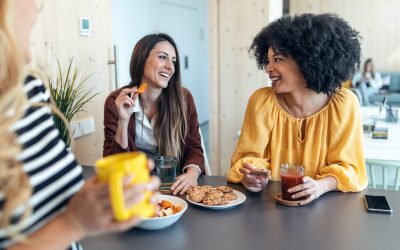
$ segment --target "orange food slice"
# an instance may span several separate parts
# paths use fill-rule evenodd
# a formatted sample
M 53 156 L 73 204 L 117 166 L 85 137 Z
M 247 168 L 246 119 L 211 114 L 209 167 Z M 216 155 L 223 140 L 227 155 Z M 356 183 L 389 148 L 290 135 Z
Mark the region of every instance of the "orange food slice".
M 139 88 L 138 87 L 137 93 L 143 93 L 147 87 L 147 83 L 142 83 Z
M 182 207 L 177 207 L 175 206 L 171 209 L 173 209 L 173 213 L 175 214 L 181 211 L 182 209 Z
M 160 204 L 161 208 L 165 208 L 163 209 L 169 208 L 173 208 L 174 206 L 171 202 L 166 200 L 162 200 Z

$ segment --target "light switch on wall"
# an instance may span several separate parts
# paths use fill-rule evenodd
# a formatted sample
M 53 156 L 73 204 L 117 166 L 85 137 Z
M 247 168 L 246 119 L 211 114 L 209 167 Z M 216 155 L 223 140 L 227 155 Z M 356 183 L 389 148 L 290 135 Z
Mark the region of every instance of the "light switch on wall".
M 73 138 L 77 138 L 94 132 L 95 130 L 95 123 L 93 117 L 91 117 L 77 121 L 74 121 L 70 123 L 72 132 L 73 134 Z
M 83 36 L 90 36 L 91 34 L 91 23 L 90 18 L 84 17 L 80 17 L 82 18 L 79 18 L 80 31 L 80 35 Z

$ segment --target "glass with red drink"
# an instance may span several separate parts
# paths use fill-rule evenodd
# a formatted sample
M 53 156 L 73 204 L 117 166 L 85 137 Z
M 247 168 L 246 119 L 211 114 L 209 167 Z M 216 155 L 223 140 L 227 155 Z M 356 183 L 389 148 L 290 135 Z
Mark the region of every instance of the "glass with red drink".
M 293 187 L 303 183 L 302 180 L 304 176 L 304 166 L 299 164 L 291 163 L 282 163 L 281 166 L 280 170 L 281 176 L 282 194 L 282 198 L 285 200 L 294 201 L 298 200 L 302 200 L 304 198 L 293 199 L 290 197 L 294 194 L 292 193 L 288 193 L 287 190 Z

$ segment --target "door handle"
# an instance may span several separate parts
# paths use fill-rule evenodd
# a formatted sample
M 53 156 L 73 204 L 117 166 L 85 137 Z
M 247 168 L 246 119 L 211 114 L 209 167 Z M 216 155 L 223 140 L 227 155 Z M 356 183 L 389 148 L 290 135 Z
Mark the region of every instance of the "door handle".
M 118 51 L 118 47 L 119 46 L 115 45 L 113 47 L 114 60 L 110 60 L 106 63 L 109 65 L 115 64 L 114 65 L 114 69 L 115 85 L 115 89 L 118 89 L 118 80 L 119 64 Z
M 188 69 L 189 65 L 189 59 L 187 55 L 185 55 L 184 58 L 184 69 Z

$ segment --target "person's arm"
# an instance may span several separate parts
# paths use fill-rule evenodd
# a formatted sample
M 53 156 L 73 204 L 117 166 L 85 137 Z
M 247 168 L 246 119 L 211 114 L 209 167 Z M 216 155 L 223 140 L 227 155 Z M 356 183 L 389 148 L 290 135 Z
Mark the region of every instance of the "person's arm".
M 125 97 L 125 95 L 137 90 L 135 89 L 124 89 L 115 96 L 115 93 L 113 93 L 107 97 L 104 107 L 104 137 L 103 152 L 103 156 L 105 156 L 117 153 L 130 151 L 129 147 L 128 136 L 128 128 L 131 116 L 126 110 L 125 103 L 129 101 L 129 104 L 133 106 L 134 100 L 129 100 L 130 98 Z
M 204 159 L 203 150 L 201 144 L 201 140 L 199 130 L 199 125 L 197 113 L 195 105 L 193 98 L 191 94 L 188 90 L 184 89 L 184 94 L 186 98 L 188 119 L 188 134 L 186 137 L 185 142 L 183 146 L 183 154 L 181 162 L 182 170 L 181 168 L 182 173 L 186 166 L 194 165 L 200 167 L 201 174 L 205 174 L 204 163 Z
M 126 150 L 128 147 L 128 130 L 129 120 L 120 120 L 122 119 L 118 120 L 117 128 L 114 139 L 115 139 L 115 142 L 122 148 Z
M 383 83 L 381 75 L 379 72 L 375 72 L 375 77 L 370 79 L 370 81 L 369 81 L 371 85 L 374 89 L 379 90 L 383 85 Z
M 361 82 L 362 74 L 359 72 L 358 72 L 353 76 L 352 81 L 352 86 L 355 88 L 359 87 L 358 86 Z
M 135 217 L 123 222 L 119 222 L 114 219 L 109 197 L 109 188 L 107 184 L 98 182 L 95 176 L 86 181 L 86 182 L 79 192 L 74 195 L 68 203 L 66 211 L 57 216 L 37 231 L 28 237 L 27 241 L 18 243 L 9 248 L 13 250 L 20 249 L 40 250 L 47 249 L 66 249 L 73 241 L 77 241 L 87 236 L 97 235 L 112 232 L 117 232 L 124 231 L 136 225 L 140 222 L 140 218 Z M 131 206 L 139 202 L 144 198 L 142 194 L 144 190 L 154 191 L 159 185 L 159 179 L 156 177 L 152 177 L 150 183 L 124 187 L 125 204 Z M 127 178 L 124 183 L 129 183 L 131 179 Z
M 197 183 L 198 178 L 201 173 L 198 166 L 194 165 L 190 165 L 186 170 L 186 171 L 177 177 L 176 180 L 171 187 L 171 191 L 172 190 L 174 195 L 178 194 L 182 195 L 192 186 L 198 186 L 198 181 Z
M 186 137 L 185 143 L 183 145 L 183 154 L 181 162 L 182 170 L 182 174 L 177 177 L 177 179 L 171 187 L 174 195 L 180 194 L 183 195 L 190 186 L 194 186 L 198 184 L 197 180 L 200 175 L 205 173 L 204 163 L 204 159 L 203 150 L 201 144 L 201 140 L 199 130 L 199 126 L 195 104 L 192 96 L 188 90 L 184 89 L 184 93 L 186 97 L 188 120 L 188 134 Z
M 235 183 L 239 183 L 243 181 L 244 175 L 241 171 L 245 163 L 247 163 L 254 167 L 265 169 L 269 169 L 270 167 L 269 159 L 265 155 L 266 148 L 270 139 L 270 133 L 271 129 L 269 124 L 270 118 L 271 103 L 267 97 L 268 94 L 265 88 L 255 92 L 250 98 L 248 103 L 242 128 L 239 140 L 231 160 L 231 167 L 227 174 L 228 181 Z
M 67 249 L 72 242 L 81 240 L 85 235 L 85 233 L 68 220 L 68 216 L 64 213 L 51 220 L 48 224 L 47 224 L 40 230 L 30 236 L 26 242 L 17 244 L 7 249 L 12 250 L 44 250 Z
M 305 198 L 300 203 L 301 206 L 309 203 L 318 198 L 325 193 L 330 191 L 337 190 L 344 192 L 354 192 L 361 191 L 366 188 L 368 182 L 366 172 L 363 149 L 362 140 L 363 135 L 361 121 L 361 117 L 356 97 L 345 90 L 340 100 L 331 111 L 329 119 L 331 123 L 327 138 L 328 142 L 327 159 L 327 165 L 321 168 L 314 179 L 306 175 L 303 179 L 303 183 L 287 190 L 292 194 L 292 199 Z
M 321 179 L 330 176 L 334 177 L 337 182 L 337 190 L 344 192 L 354 192 L 361 191 L 366 188 L 368 182 L 364 157 L 363 142 L 363 134 L 360 110 L 357 100 L 354 96 L 347 93 L 345 97 L 346 101 L 341 104 L 332 115 L 331 120 L 332 122 L 331 131 L 329 131 L 329 146 L 327 160 L 327 166 L 321 168 L 318 175 L 317 174 L 316 179 Z
M 319 198 L 323 194 L 337 189 L 338 183 L 336 178 L 329 175 L 316 180 L 310 177 L 306 176 L 302 178 L 303 183 L 287 190 L 288 192 L 292 194 L 291 199 L 303 199 L 299 203 L 299 205 L 305 205 Z
M 257 168 L 248 163 L 244 163 L 242 168 L 240 168 L 240 171 L 244 176 L 242 183 L 245 188 L 252 192 L 258 192 L 262 191 L 267 184 L 269 179 L 269 173 L 271 172 L 266 171 L 262 174 L 256 174 L 252 173 L 252 171 L 257 170 L 257 172 L 260 172 Z

